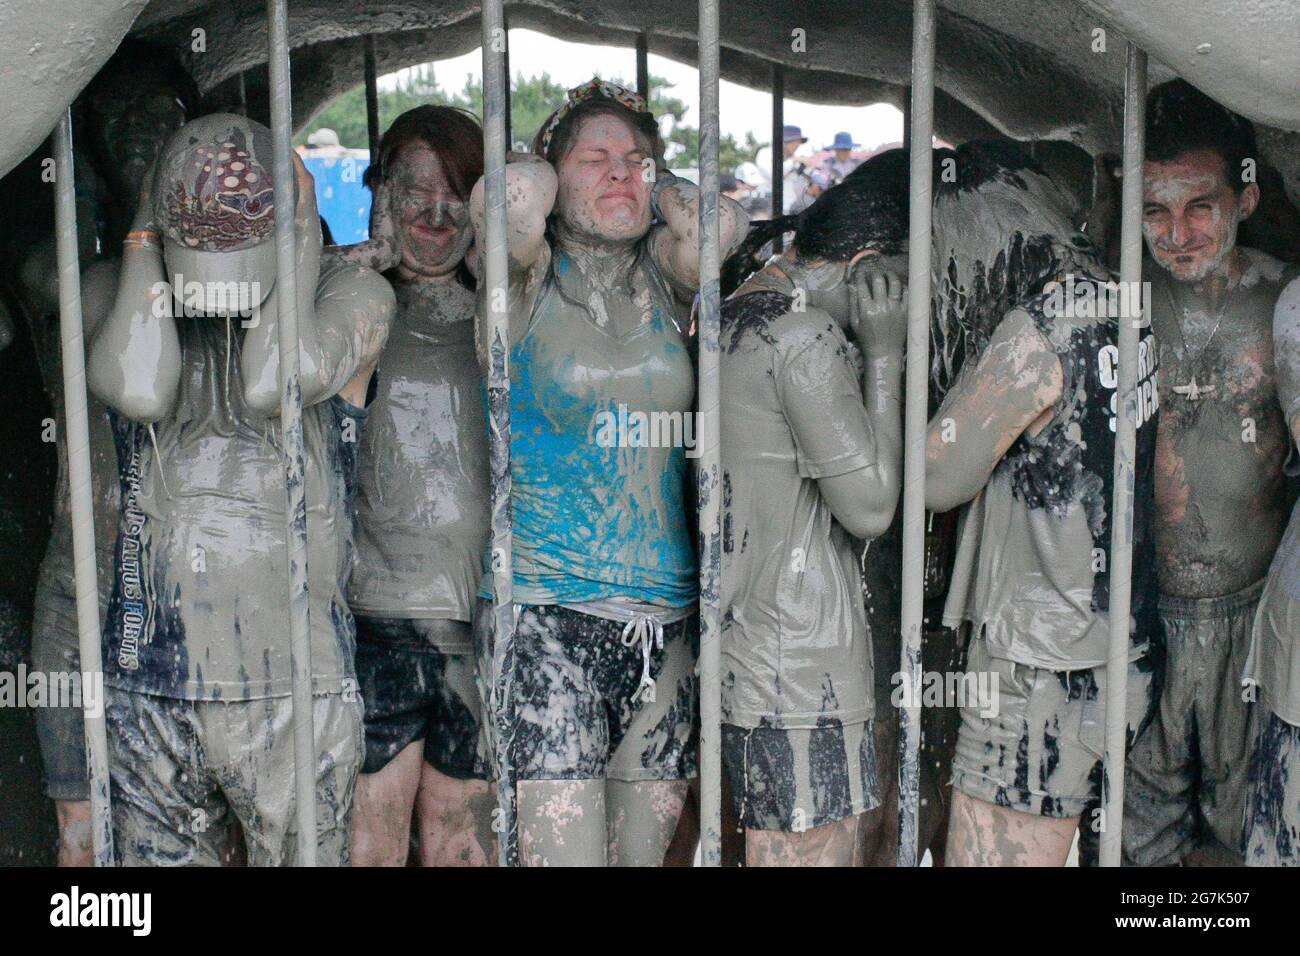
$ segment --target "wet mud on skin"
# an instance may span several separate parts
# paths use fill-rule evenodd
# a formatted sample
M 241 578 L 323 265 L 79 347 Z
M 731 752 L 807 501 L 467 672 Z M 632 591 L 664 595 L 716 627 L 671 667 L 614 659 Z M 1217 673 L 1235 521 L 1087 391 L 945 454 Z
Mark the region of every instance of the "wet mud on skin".
M 1237 285 L 1217 305 L 1196 294 L 1191 284 L 1174 281 L 1164 269 L 1152 268 L 1152 323 L 1160 344 L 1161 415 L 1156 456 L 1156 533 L 1159 582 L 1162 593 L 1186 597 L 1211 597 L 1234 593 L 1263 578 L 1285 527 L 1290 500 L 1282 467 L 1292 442 L 1279 405 L 1274 369 L 1272 321 L 1279 291 L 1297 271 L 1252 250 L 1240 249 L 1244 261 Z M 1186 386 L 1194 379 L 1200 388 L 1213 387 L 1194 401 L 1172 389 Z

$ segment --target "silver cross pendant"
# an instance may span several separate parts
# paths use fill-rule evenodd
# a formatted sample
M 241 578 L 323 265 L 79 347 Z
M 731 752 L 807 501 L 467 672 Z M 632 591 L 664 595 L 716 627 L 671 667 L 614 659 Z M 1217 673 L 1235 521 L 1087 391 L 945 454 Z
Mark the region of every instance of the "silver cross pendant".
M 1173 387 L 1173 392 L 1193 402 L 1198 401 L 1202 395 L 1208 395 L 1214 391 L 1214 385 L 1199 386 L 1194 375 L 1189 383 L 1184 385 Z

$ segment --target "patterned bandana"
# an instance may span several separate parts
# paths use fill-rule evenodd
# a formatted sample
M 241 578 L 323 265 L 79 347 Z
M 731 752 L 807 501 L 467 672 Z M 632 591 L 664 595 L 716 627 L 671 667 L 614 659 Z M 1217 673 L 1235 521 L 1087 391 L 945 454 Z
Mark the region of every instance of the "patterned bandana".
M 270 132 L 265 127 L 239 116 L 216 114 L 189 123 L 170 139 L 160 158 L 155 186 L 155 213 L 163 235 L 186 248 L 209 252 L 226 252 L 248 248 L 271 238 L 274 228 L 272 179 L 269 168 L 272 154 Z
M 603 97 L 614 100 L 634 112 L 646 113 L 650 111 L 647 102 L 640 94 L 612 83 L 595 78 L 586 83 L 569 90 L 565 104 L 554 112 L 544 128 L 541 141 L 543 159 L 548 151 L 553 133 L 565 116 L 580 104 L 594 97 Z

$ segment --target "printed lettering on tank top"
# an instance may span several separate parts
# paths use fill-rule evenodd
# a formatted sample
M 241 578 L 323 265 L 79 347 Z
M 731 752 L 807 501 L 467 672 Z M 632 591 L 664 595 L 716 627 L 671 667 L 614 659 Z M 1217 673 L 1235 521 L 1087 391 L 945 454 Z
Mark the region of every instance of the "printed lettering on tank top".
M 1107 612 L 1109 605 L 1111 526 L 1116 410 L 1118 406 L 1118 322 L 1128 319 L 1075 319 L 1047 314 L 1045 307 L 1050 296 L 1044 293 L 1022 306 L 1059 357 L 1064 375 L 1062 397 L 1056 406 L 1054 419 L 1034 438 L 1023 432 L 1003 459 L 1011 469 L 1012 493 L 1032 509 L 1043 509 L 1054 516 L 1064 516 L 1076 504 L 1083 508 L 1093 543 L 1094 565 L 1092 611 Z M 1158 413 L 1158 348 L 1148 324 L 1139 330 L 1134 510 L 1132 613 L 1138 622 L 1132 633 L 1133 644 L 1146 643 L 1156 624 L 1153 512 L 1155 438 Z

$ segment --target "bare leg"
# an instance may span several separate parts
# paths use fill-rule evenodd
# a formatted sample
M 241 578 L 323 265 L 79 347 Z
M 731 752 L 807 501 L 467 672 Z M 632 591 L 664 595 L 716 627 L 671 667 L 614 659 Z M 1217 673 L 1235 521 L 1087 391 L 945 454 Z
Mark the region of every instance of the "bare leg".
M 422 866 L 493 866 L 496 854 L 496 842 L 492 827 L 492 813 L 495 803 L 490 784 L 485 780 L 452 778 L 443 774 L 422 759 L 419 789 L 416 798 L 416 814 L 419 832 L 420 861 Z
M 746 865 L 752 867 L 804 866 L 809 867 L 848 867 L 861 866 L 863 862 L 862 852 L 863 844 L 858 831 L 864 815 L 859 814 L 830 824 L 799 832 L 746 830 Z
M 606 783 L 608 846 L 608 864 L 612 866 L 639 867 L 658 867 L 664 865 L 665 855 L 676 831 L 689 786 L 688 780 L 659 780 L 632 782 L 609 779 Z
M 1052 818 L 1016 811 L 979 800 L 954 789 L 946 855 L 946 866 L 977 866 L 1000 867 L 1023 866 L 1060 867 L 1066 864 L 1079 818 Z
M 523 866 L 579 866 L 602 867 L 606 865 L 606 840 L 605 779 L 582 780 L 538 780 L 520 781 L 518 785 L 518 817 L 520 858 Z
M 358 774 L 353 815 L 352 862 L 353 866 L 405 866 L 408 857 L 412 814 L 423 761 L 423 740 L 417 740 L 408 745 L 376 774 Z
M 58 865 L 62 867 L 89 867 L 93 865 L 93 852 L 91 832 L 91 808 L 89 799 L 72 801 L 58 800 L 55 804 L 59 837 L 58 848 Z
M 700 835 L 698 778 L 691 781 L 674 836 L 665 854 L 664 867 L 688 868 L 693 866 Z

